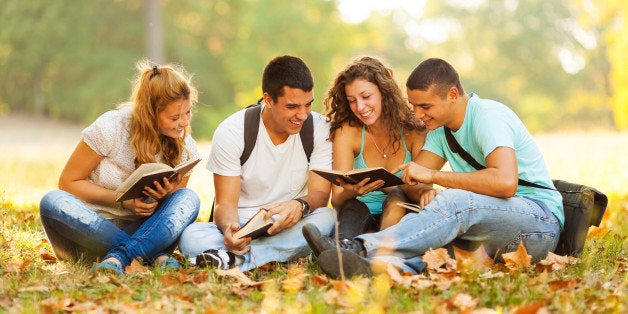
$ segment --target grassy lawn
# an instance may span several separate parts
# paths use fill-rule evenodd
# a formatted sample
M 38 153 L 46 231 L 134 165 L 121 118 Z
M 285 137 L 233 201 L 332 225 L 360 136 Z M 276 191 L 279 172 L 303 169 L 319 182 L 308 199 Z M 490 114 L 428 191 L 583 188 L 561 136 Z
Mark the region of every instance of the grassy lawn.
M 0 174 L 0 309 L 0 313 L 111 312 L 145 313 L 149 312 L 248 313 L 327 313 L 331 312 L 380 313 L 388 312 L 443 313 L 539 313 L 544 311 L 563 313 L 626 313 L 628 309 L 628 225 L 624 222 L 628 209 L 628 165 L 625 157 L 628 153 L 628 133 L 590 132 L 534 135 L 544 153 L 553 177 L 596 186 L 610 197 L 609 206 L 601 226 L 590 230 L 585 250 L 579 259 L 554 259 L 526 267 L 517 257 L 512 264 L 487 265 L 487 259 L 477 254 L 459 254 L 457 262 L 432 251 L 432 258 L 443 263 L 420 276 L 408 276 L 391 271 L 371 278 L 355 278 L 345 281 L 334 281 L 323 275 L 316 264 L 305 258 L 288 264 L 273 264 L 243 274 L 236 271 L 225 272 L 187 267 L 178 271 L 164 271 L 136 264 L 127 270 L 128 274 L 121 277 L 89 273 L 89 265 L 56 261 L 42 229 L 38 213 L 38 202 L 46 191 L 55 188 L 60 171 L 80 136 L 80 128 L 46 121 L 25 121 L 0 116 Z M 200 164 L 192 176 L 189 185 L 201 195 L 202 211 L 199 220 L 206 220 L 213 196 L 211 176 Z M 206 157 L 209 147 L 208 143 L 199 143 L 202 154 Z

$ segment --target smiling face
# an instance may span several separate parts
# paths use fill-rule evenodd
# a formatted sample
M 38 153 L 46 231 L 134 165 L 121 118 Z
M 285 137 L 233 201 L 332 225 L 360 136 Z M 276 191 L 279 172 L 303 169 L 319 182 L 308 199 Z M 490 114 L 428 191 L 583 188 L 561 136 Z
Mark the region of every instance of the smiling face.
M 413 107 L 415 118 L 421 120 L 428 130 L 433 130 L 441 126 L 450 124 L 454 119 L 454 113 L 453 106 L 457 97 L 457 89 L 452 87 L 444 98 L 442 98 L 438 90 L 432 86 L 425 91 L 417 89 L 407 89 L 408 100 Z
M 284 140 L 290 135 L 298 133 L 308 116 L 311 112 L 313 100 L 313 91 L 304 91 L 298 88 L 292 88 L 283 86 L 283 96 L 278 96 L 275 102 L 268 94 L 264 93 L 264 99 L 269 110 L 265 110 L 262 115 L 265 126 L 268 128 L 270 133 Z
M 157 126 L 160 134 L 173 138 L 180 138 L 185 128 L 189 126 L 192 114 L 191 113 L 191 104 L 190 100 L 183 99 L 169 103 L 164 109 L 157 114 Z
M 382 95 L 377 85 L 363 79 L 356 79 L 345 86 L 345 93 L 350 107 L 355 116 L 361 120 L 366 126 L 371 125 L 378 120 L 382 113 Z

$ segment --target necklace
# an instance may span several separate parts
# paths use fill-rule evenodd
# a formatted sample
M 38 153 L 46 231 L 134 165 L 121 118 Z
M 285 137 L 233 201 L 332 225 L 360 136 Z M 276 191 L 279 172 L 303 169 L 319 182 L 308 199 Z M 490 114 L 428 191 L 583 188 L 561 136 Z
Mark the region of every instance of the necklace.
M 375 140 L 373 134 L 372 136 L 371 132 L 367 132 L 370 136 L 370 137 L 376 148 L 379 153 L 382 154 L 383 158 L 387 158 L 387 154 L 386 152 L 391 143 L 389 142 L 388 144 L 383 150 L 379 148 L 379 147 Z

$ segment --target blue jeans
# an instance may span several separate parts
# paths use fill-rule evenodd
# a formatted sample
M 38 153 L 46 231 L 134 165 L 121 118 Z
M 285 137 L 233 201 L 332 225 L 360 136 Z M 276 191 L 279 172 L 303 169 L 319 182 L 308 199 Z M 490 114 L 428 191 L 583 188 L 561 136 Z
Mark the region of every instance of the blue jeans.
M 525 197 L 497 198 L 456 189 L 447 189 L 439 194 L 420 213 L 409 213 L 397 224 L 377 233 L 364 234 L 357 237 L 362 240 L 367 252 L 367 257 L 373 262 L 391 263 L 402 270 L 418 274 L 426 265 L 420 258 L 426 251 L 446 246 L 455 241 L 482 244 L 490 257 L 498 257 L 502 253 L 515 251 L 522 240 L 528 253 L 532 258 L 533 263 L 540 261 L 556 247 L 560 233 L 558 220 L 545 205 Z
M 109 220 L 96 213 L 83 202 L 71 194 L 60 190 L 55 190 L 47 193 L 42 199 L 40 205 L 40 213 L 43 227 L 57 257 L 66 260 L 77 260 L 83 258 L 87 260 L 104 259 L 111 257 L 117 258 L 121 262 L 123 269 L 135 258 L 141 258 L 145 261 L 152 261 L 157 257 L 172 252 L 176 246 L 176 242 L 183 230 L 197 218 L 201 202 L 195 192 L 185 187 L 170 194 L 150 217 L 136 221 L 114 220 Z
M 317 226 L 321 233 L 327 235 L 331 234 L 334 228 L 337 213 L 332 209 L 325 207 L 320 207 L 301 219 L 297 224 L 274 235 L 257 238 L 250 242 L 250 250 L 242 256 L 245 262 L 238 266 L 243 272 L 271 262 L 285 262 L 294 259 L 307 256 L 311 252 L 301 230 L 305 224 L 311 223 Z M 179 247 L 182 253 L 189 258 L 190 262 L 194 265 L 196 256 L 209 249 L 226 249 L 224 242 L 224 236 L 214 223 L 199 222 L 193 224 L 186 228 L 180 238 Z

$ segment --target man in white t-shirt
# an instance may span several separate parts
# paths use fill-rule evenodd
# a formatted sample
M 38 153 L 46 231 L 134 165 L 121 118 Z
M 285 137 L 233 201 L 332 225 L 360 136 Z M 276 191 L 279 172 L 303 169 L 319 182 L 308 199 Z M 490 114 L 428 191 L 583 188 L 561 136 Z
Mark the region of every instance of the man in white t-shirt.
M 244 271 L 275 261 L 282 262 L 309 255 L 310 250 L 301 232 L 302 226 L 310 222 L 325 234 L 331 234 L 335 220 L 335 211 L 327 207 L 332 183 L 308 170 L 315 168 L 331 169 L 332 153 L 328 124 L 320 114 L 311 111 L 313 100 L 313 80 L 310 70 L 301 59 L 290 56 L 280 56 L 270 61 L 264 70 L 262 81 L 263 101 L 257 138 L 250 156 L 241 166 L 240 158 L 244 150 L 244 133 L 245 109 L 237 112 L 222 122 L 215 132 L 207 165 L 207 169 L 214 173 L 215 203 L 214 222 L 191 224 L 181 236 L 179 247 L 192 264 L 226 269 L 235 266 Z M 268 235 L 256 239 L 246 238 L 237 239 L 232 235 L 262 207 L 268 210 L 267 218 L 272 216 L 277 220 L 268 231 Z M 299 133 L 303 124 L 311 113 L 313 120 L 313 147 L 309 164 Z

